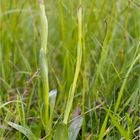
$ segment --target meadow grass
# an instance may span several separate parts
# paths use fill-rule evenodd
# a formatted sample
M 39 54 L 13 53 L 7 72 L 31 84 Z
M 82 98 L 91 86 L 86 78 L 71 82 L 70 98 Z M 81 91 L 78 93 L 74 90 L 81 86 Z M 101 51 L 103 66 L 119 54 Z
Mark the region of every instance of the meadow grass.
M 136 140 L 140 139 L 140 71 L 140 5 L 139 0 L 111 0 L 113 1 L 105 0 L 100 1 L 90 0 L 82 0 L 76 1 L 58 0 L 54 1 L 48 0 L 27 0 L 18 1 L 14 0 L 0 0 L 0 140 L 22 140 L 26 139 L 33 140 L 43 139 L 66 140 L 100 140 L 104 139 L 109 140 L 117 140 L 121 139 L 130 140 Z

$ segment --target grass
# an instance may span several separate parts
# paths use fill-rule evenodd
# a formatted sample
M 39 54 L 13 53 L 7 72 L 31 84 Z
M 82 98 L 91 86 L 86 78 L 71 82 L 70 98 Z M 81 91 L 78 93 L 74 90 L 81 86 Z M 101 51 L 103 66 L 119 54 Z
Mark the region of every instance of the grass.
M 109 140 L 115 140 L 122 139 L 131 140 L 136 140 L 140 138 L 140 113 L 139 109 L 140 103 L 140 19 L 140 4 L 139 0 L 109 1 L 107 0 L 98 1 L 92 0 L 80 1 L 74 1 L 58 0 L 54 1 L 48 0 L 41 0 L 37 1 L 27 0 L 18 1 L 0 0 L 0 140 L 7 140 L 5 139 L 16 140 L 50 139 L 59 140 L 100 140 L 104 139 Z
M 76 68 L 74 77 L 72 85 L 70 88 L 69 93 L 67 104 L 64 116 L 64 123 L 66 124 L 68 123 L 68 119 L 72 105 L 73 100 L 76 87 L 76 85 L 80 69 L 82 58 L 82 7 L 80 6 L 78 10 L 78 38 L 77 53 L 77 57 Z

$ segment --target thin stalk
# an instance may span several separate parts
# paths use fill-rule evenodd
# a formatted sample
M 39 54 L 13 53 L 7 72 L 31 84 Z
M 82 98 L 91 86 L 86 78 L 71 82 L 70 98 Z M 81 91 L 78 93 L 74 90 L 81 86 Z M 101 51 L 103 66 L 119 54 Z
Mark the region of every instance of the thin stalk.
M 69 95 L 66 107 L 66 110 L 64 114 L 64 118 L 63 122 L 66 124 L 68 123 L 68 119 L 72 105 L 75 91 L 76 87 L 76 85 L 80 69 L 82 57 L 82 9 L 81 4 L 78 10 L 78 38 L 77 53 L 77 59 L 75 73 L 73 82 L 69 91 Z
M 45 12 L 45 6 L 43 0 L 39 0 L 40 14 L 41 30 L 41 44 L 40 55 L 39 59 L 41 74 L 42 85 L 43 87 L 42 92 L 44 104 L 44 123 L 46 131 L 47 133 L 47 129 L 49 118 L 49 91 L 48 74 L 48 65 L 46 60 L 47 56 L 46 57 L 47 51 L 47 45 L 48 29 L 48 23 L 47 18 Z
M 85 129 L 86 131 L 85 126 L 86 126 L 85 123 L 85 96 L 87 83 L 85 74 L 83 72 L 83 85 L 82 98 L 82 115 L 83 119 L 82 130 L 82 139 L 84 139 L 85 133 Z
M 123 95 L 125 87 L 127 80 L 128 77 L 132 69 L 135 64 L 140 58 L 140 53 L 133 61 L 131 64 L 131 65 L 127 72 L 124 80 L 120 90 L 118 94 L 117 100 L 115 106 L 114 112 L 117 113 L 119 106 L 121 102 L 121 99 Z

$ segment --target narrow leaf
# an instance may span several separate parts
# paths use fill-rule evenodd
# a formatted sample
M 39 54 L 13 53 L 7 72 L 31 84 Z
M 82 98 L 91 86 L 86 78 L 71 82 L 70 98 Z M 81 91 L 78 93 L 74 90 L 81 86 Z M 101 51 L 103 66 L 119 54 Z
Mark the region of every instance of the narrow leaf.
M 50 108 L 50 114 L 51 116 L 54 110 L 56 100 L 57 90 L 53 90 L 49 92 L 49 96 Z
M 12 122 L 8 122 L 8 126 L 9 125 L 23 134 L 30 140 L 37 140 L 37 138 L 35 136 L 29 129 L 19 125 Z
M 108 111 L 103 123 L 103 124 L 100 131 L 98 140 L 102 140 L 104 136 L 105 129 L 107 124 L 109 115 L 109 111 Z
M 67 125 L 66 125 L 62 123 L 63 124 L 60 124 L 58 125 L 54 134 L 54 140 L 68 140 L 68 130 Z
M 76 140 L 77 137 L 82 125 L 83 119 L 82 117 L 79 117 L 75 119 L 75 121 L 74 119 L 70 125 L 68 132 L 68 140 Z
M 110 112 L 109 115 L 113 124 L 114 124 L 120 133 L 124 138 L 124 139 L 129 140 L 130 140 L 130 138 L 127 132 L 127 130 L 126 132 L 120 124 L 119 125 L 119 120 L 118 122 L 115 116 L 113 116 Z

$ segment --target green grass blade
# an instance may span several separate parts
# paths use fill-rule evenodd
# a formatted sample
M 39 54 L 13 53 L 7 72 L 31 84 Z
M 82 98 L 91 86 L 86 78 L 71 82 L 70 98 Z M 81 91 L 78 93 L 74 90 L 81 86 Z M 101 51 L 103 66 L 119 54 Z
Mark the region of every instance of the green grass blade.
M 98 140 L 102 140 L 104 136 L 105 131 L 108 120 L 109 116 L 109 110 L 108 110 L 105 118 L 102 126 L 99 134 Z
M 117 129 L 118 129 L 120 133 L 124 138 L 126 140 L 131 140 L 127 132 L 128 131 L 125 131 L 121 125 L 120 125 L 115 116 L 110 113 L 109 114 L 109 115 L 113 124 L 114 125 L 115 125 Z
M 73 82 L 71 87 L 69 91 L 68 102 L 67 100 L 66 110 L 64 115 L 64 119 L 63 121 L 66 125 L 68 121 L 68 119 L 72 105 L 73 100 L 74 96 L 75 88 L 76 90 L 76 85 L 80 69 L 82 58 L 82 7 L 80 6 L 78 10 L 78 40 L 77 53 L 77 57 L 76 68 Z
M 122 97 L 124 92 L 125 87 L 127 80 L 128 77 L 132 69 L 135 64 L 140 58 L 140 53 L 134 60 L 131 65 L 129 69 L 128 70 L 128 71 L 125 77 L 126 77 L 124 80 L 120 90 L 118 94 L 117 102 L 116 103 L 114 111 L 116 113 L 118 110 L 121 100 Z
M 9 125 L 17 130 L 23 134 L 30 140 L 37 140 L 37 138 L 35 136 L 29 129 L 19 125 L 12 122 L 8 122 L 8 126 Z

